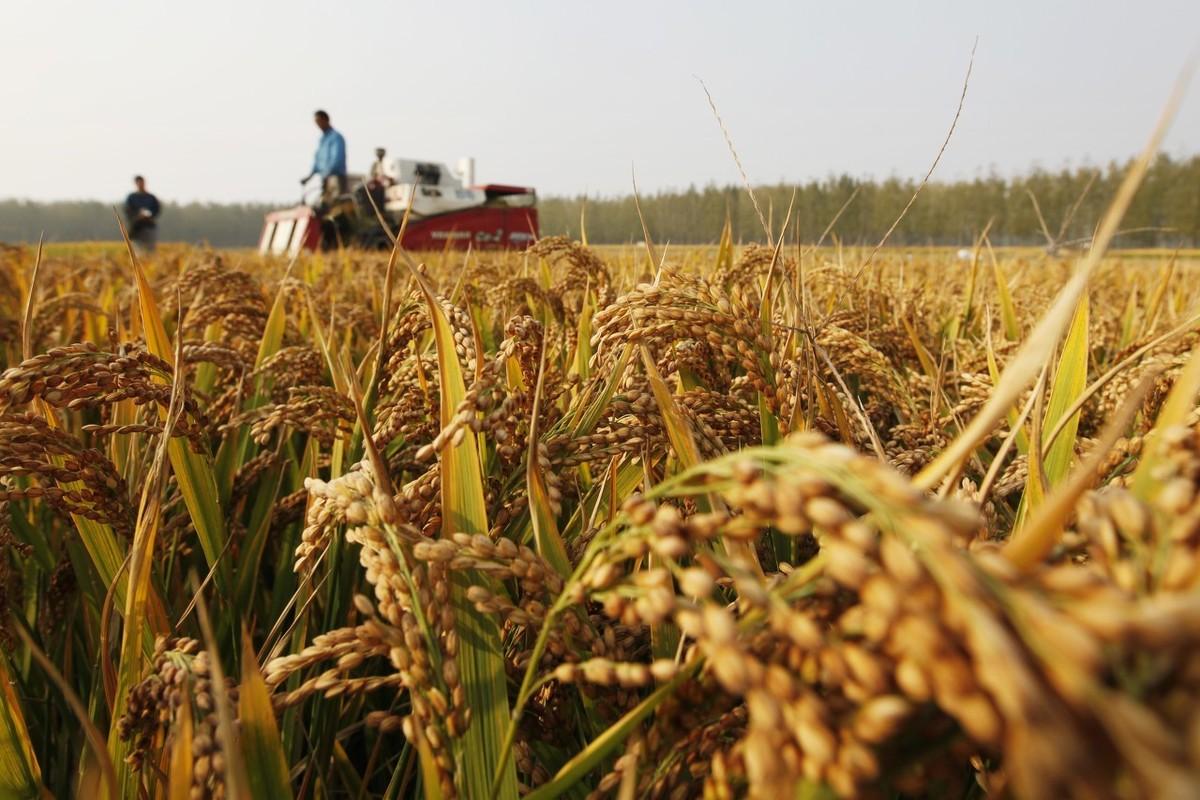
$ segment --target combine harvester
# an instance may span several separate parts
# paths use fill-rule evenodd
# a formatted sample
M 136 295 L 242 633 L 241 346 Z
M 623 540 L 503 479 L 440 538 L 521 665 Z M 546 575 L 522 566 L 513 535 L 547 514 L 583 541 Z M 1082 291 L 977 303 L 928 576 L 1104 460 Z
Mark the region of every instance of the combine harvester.
M 474 159 L 463 158 L 457 174 L 443 164 L 404 159 L 387 159 L 384 165 L 389 184 L 368 189 L 362 175 L 347 175 L 347 193 L 338 196 L 327 208 L 303 203 L 267 214 L 259 246 L 260 253 L 293 256 L 303 250 L 328 250 L 340 246 L 374 249 L 391 248 L 391 241 L 376 215 L 375 205 L 392 233 L 399 231 L 406 212 L 410 215 L 400 244 L 411 250 L 466 249 L 523 249 L 536 240 L 539 234 L 536 194 L 533 188 L 496 184 L 474 185 Z

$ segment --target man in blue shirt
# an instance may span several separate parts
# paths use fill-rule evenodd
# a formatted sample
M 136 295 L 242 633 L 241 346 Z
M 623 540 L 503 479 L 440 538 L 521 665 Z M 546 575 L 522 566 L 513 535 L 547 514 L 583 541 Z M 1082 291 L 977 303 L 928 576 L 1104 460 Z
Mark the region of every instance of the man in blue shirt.
M 124 209 L 131 241 L 142 255 L 153 253 L 157 237 L 156 220 L 160 213 L 160 205 L 158 199 L 152 194 L 146 191 L 144 178 L 139 175 L 134 178 L 136 190 L 127 196 Z
M 317 110 L 314 116 L 315 123 L 322 132 L 315 155 L 311 172 L 301 180 L 302 187 L 315 175 L 322 177 L 323 189 L 321 204 L 327 207 L 338 195 L 346 191 L 346 150 L 343 136 L 331 127 L 329 114 L 323 110 Z

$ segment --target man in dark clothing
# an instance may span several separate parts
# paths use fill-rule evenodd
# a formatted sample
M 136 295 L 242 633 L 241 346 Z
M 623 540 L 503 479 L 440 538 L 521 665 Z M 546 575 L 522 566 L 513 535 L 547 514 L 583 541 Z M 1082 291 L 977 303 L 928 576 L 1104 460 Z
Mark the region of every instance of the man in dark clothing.
M 141 254 L 149 254 L 154 252 L 157 236 L 156 221 L 160 213 L 160 205 L 158 199 L 152 194 L 146 191 L 144 178 L 140 175 L 135 177 L 136 190 L 128 195 L 125 202 L 125 213 L 131 240 Z

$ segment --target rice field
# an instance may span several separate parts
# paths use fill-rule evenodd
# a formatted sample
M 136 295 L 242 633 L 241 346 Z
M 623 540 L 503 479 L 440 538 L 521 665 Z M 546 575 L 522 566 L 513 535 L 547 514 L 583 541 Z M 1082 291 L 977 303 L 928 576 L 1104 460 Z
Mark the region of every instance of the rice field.
M 0 687 L 0 796 L 163 798 L 983 798 L 1200 797 L 1200 335 L 1200 258 L 1166 252 L 1056 257 L 978 245 L 967 260 L 951 251 L 748 246 L 595 248 L 552 236 L 525 253 L 333 253 L 287 261 L 178 247 L 144 260 L 105 250 L 0 250 Z

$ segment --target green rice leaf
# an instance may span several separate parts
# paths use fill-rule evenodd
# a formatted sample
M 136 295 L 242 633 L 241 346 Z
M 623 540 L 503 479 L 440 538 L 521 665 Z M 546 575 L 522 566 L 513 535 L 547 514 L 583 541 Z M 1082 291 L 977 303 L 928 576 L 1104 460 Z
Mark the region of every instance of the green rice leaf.
M 509 716 L 508 693 L 500 631 L 493 617 L 478 612 L 466 596 L 469 585 L 490 585 L 490 578 L 474 571 L 454 571 L 453 599 L 461 643 L 458 661 L 473 719 L 465 735 L 454 740 L 454 752 L 462 767 L 462 791 L 466 797 L 486 790 L 498 770 L 500 775 L 498 799 L 517 800 L 516 770 L 508 757 L 500 771 L 501 749 Z M 478 441 L 468 434 L 456 445 L 449 442 L 440 455 L 443 477 L 441 485 L 443 537 L 459 532 L 486 535 L 488 528 Z M 415 269 L 414 276 L 423 289 L 434 328 L 439 368 L 441 425 L 445 428 L 467 391 L 455 347 L 453 331 L 432 290 Z
M 633 354 L 633 344 L 627 344 L 618 359 L 599 394 L 588 404 L 580 402 L 572 419 L 571 426 L 572 435 L 576 437 L 592 433 L 624 377 L 626 369 Z
M 218 452 L 214 469 L 223 502 L 228 503 L 233 481 L 237 472 L 253 454 L 255 448 L 246 426 L 240 426 Z M 259 346 L 254 365 L 256 370 L 280 350 L 287 319 L 287 307 L 283 284 L 281 284 L 272 305 Z M 255 379 L 253 395 L 243 404 L 243 410 L 250 410 L 263 405 L 269 395 L 270 386 L 265 376 L 260 375 Z
M 579 317 L 577 328 L 577 344 L 573 366 L 574 373 L 585 383 L 590 379 L 591 375 L 590 363 L 592 355 L 591 343 L 592 329 L 592 319 L 595 312 L 590 291 L 584 294 L 583 305 Z
M 552 800 L 578 784 L 586 775 L 599 767 L 604 761 L 636 728 L 639 724 L 671 695 L 679 685 L 691 675 L 693 669 L 685 669 L 671 681 L 662 685 L 615 723 L 594 739 L 581 751 L 566 763 L 552 779 L 525 796 L 524 800 Z
M 543 339 L 542 355 L 532 409 L 526 467 L 526 484 L 534 537 L 538 551 L 564 579 L 571 574 L 572 568 L 557 526 L 539 456 L 540 443 L 538 425 L 544 385 L 546 343 Z
M 1076 311 L 1059 359 L 1042 429 L 1048 431 L 1053 428 L 1086 387 L 1089 362 L 1089 304 L 1086 293 L 1081 299 Z M 1044 461 L 1048 485 L 1052 487 L 1061 482 L 1068 472 L 1074 455 L 1080 412 L 1075 412 L 1062 434 L 1058 436 L 1045 455 Z

